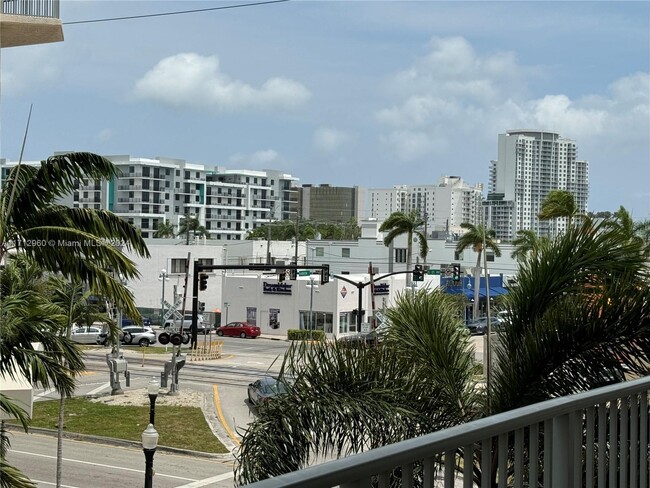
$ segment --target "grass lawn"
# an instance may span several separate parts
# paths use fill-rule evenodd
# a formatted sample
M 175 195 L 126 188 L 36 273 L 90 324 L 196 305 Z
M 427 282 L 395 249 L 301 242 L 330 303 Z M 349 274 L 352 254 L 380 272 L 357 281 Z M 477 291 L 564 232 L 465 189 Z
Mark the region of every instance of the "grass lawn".
M 99 402 L 92 402 L 83 398 L 72 398 L 65 401 L 65 432 L 87 434 L 140 442 L 142 433 L 148 424 L 149 416 L 149 406 L 119 406 L 109 405 Z M 155 425 L 160 436 L 158 445 L 211 453 L 227 453 L 228 451 L 212 432 L 206 421 L 200 408 L 196 407 L 166 406 L 156 409 Z M 34 402 L 32 426 L 52 429 L 56 429 L 59 412 L 59 400 Z

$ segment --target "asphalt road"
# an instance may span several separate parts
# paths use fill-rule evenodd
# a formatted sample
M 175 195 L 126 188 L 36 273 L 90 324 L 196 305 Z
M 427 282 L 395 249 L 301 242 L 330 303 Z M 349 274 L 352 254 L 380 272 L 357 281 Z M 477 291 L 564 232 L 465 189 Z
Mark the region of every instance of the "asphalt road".
M 80 441 L 64 440 L 63 453 L 62 484 L 63 488 L 113 488 L 117 486 L 123 488 L 142 487 L 144 482 L 144 455 L 141 449 L 105 445 Z M 233 478 L 233 464 L 231 460 L 208 459 L 204 458 L 156 452 L 154 456 L 154 487 L 159 488 L 232 487 L 234 483 Z M 56 460 L 56 438 L 52 436 L 12 432 L 11 437 L 11 448 L 8 455 L 8 462 L 19 468 L 41 487 L 55 486 Z

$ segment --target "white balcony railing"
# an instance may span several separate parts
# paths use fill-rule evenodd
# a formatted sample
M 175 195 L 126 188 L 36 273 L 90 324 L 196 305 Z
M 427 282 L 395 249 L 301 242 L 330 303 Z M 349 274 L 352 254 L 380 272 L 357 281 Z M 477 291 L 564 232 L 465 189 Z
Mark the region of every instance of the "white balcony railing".
M 558 488 L 581 487 L 649 487 L 649 408 L 650 376 L 641 379 L 613 385 L 524 407 L 430 434 L 248 485 L 252 488 L 298 487 L 321 488 L 339 486 L 343 488 L 380 486 L 423 487 L 443 486 L 448 487 L 549 487 Z
M 12 15 L 19 15 L 37 17 L 59 18 L 59 0 L 2 0 L 2 13 Z

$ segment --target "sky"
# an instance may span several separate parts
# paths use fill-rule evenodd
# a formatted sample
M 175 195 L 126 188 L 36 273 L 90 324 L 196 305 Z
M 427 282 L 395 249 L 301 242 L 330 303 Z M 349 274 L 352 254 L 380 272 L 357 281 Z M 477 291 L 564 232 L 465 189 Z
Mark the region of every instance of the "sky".
M 174 157 L 194 163 L 237 169 L 279 169 L 299 178 L 299 183 L 386 188 L 401 184 L 435 184 L 443 175 L 458 175 L 471 185 L 488 182 L 489 161 L 497 158 L 497 134 L 521 128 L 553 131 L 577 142 L 579 159 L 590 161 L 590 211 L 616 211 L 622 204 L 637 220 L 650 218 L 650 2 L 554 2 L 320 1 L 298 0 L 193 13 L 106 22 L 73 22 L 240 5 L 247 2 L 183 1 L 60 1 L 65 42 L 3 49 L 0 54 L 0 158 L 19 159 L 30 104 L 33 108 L 23 159 L 40 161 L 58 151 L 89 151 L 104 155 L 128 154 L 134 157 Z

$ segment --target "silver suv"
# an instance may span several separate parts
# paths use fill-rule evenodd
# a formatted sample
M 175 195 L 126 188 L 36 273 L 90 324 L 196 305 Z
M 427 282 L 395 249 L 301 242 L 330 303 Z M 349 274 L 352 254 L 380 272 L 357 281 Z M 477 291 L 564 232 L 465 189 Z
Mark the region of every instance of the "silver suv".
M 204 321 L 204 318 L 202 314 L 198 314 L 197 319 L 197 332 L 200 334 L 207 334 L 210 332 L 211 328 L 210 324 Z M 176 329 L 180 328 L 181 323 L 180 320 L 176 320 L 175 326 L 174 324 L 174 320 L 171 318 L 164 322 L 163 329 L 167 332 L 172 332 Z M 187 315 L 186 313 L 183 320 L 183 328 L 184 332 L 189 332 L 192 322 L 192 314 Z
M 125 344 L 136 344 L 142 347 L 145 347 L 156 343 L 156 334 L 151 327 L 131 326 L 122 327 L 121 341 Z

